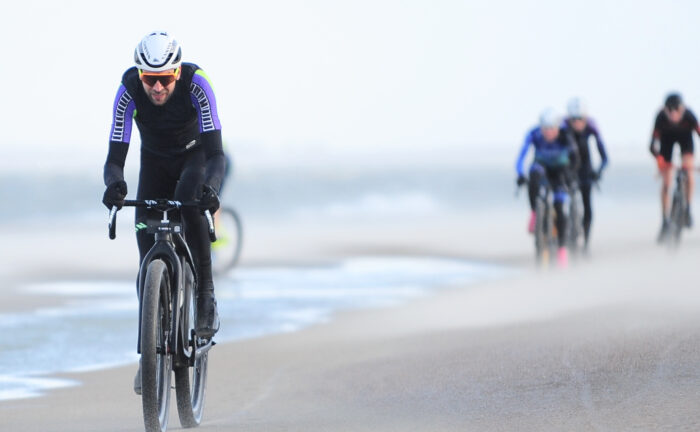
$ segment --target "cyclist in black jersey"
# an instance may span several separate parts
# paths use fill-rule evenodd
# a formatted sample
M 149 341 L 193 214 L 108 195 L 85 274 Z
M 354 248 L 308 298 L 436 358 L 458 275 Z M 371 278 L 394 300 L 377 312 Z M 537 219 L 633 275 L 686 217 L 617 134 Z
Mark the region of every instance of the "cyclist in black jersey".
M 662 177 L 663 183 L 661 192 L 662 212 L 662 226 L 659 236 L 659 240 L 663 239 L 669 227 L 668 217 L 670 209 L 670 196 L 669 191 L 672 178 L 672 166 L 671 161 L 675 144 L 679 145 L 682 157 L 681 166 L 687 172 L 688 178 L 687 200 L 689 204 L 686 216 L 686 224 L 689 228 L 693 225 L 690 209 L 694 187 L 693 167 L 694 163 L 694 154 L 693 131 L 700 135 L 700 125 L 695 115 L 683 102 L 681 95 L 677 93 L 671 93 L 666 98 L 663 109 L 657 114 L 649 150 L 656 159 L 659 171 Z
M 591 196 L 593 182 L 599 181 L 608 162 L 608 156 L 601 135 L 595 122 L 588 114 L 587 106 L 581 98 L 572 98 L 567 105 L 567 116 L 564 121 L 563 129 L 577 145 L 579 160 L 579 167 L 576 173 L 576 177 L 581 195 L 583 207 L 584 252 L 588 250 L 593 214 Z M 595 140 L 596 146 L 600 159 L 600 164 L 597 168 L 593 167 L 589 142 L 592 136 Z
M 105 191 L 102 202 L 109 208 L 122 206 L 127 193 L 123 172 L 134 120 L 139 129 L 141 141 L 140 167 L 137 199 L 169 198 L 181 201 L 199 200 L 214 213 L 219 206 L 218 196 L 225 170 L 225 159 L 222 147 L 221 128 L 218 116 L 216 100 L 207 75 L 195 64 L 182 62 L 181 49 L 176 40 L 165 32 L 154 32 L 145 36 L 135 48 L 135 66 L 124 72 L 114 103 L 109 149 L 104 169 Z M 219 325 L 211 266 L 211 248 L 204 216 L 195 209 L 183 209 L 182 213 L 187 241 L 191 249 L 198 277 L 197 308 L 197 333 L 210 338 L 218 331 Z M 136 208 L 136 235 L 141 261 L 155 240 L 145 230 L 149 209 Z

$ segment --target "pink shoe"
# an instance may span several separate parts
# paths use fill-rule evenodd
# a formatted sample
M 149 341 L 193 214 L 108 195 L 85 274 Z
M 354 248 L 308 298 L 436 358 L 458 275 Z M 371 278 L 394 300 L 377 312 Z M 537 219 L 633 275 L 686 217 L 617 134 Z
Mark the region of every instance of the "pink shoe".
M 535 229 L 536 217 L 535 211 L 532 211 L 530 217 L 530 219 L 528 225 L 528 232 L 530 233 L 534 233 Z
M 559 268 L 567 268 L 568 266 L 568 252 L 566 247 L 561 247 L 558 249 L 557 258 L 557 263 Z

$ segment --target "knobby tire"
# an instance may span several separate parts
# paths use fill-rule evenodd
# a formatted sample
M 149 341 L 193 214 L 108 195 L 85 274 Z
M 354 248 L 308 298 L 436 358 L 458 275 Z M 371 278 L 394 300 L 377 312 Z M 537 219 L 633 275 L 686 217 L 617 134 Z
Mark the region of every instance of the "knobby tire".
M 170 325 L 170 307 L 167 296 L 163 294 L 169 292 L 169 276 L 167 267 L 162 260 L 153 260 L 148 266 L 143 289 L 141 331 L 141 361 L 142 383 L 142 400 L 145 428 L 147 432 L 164 432 L 167 428 L 169 407 L 172 364 L 172 358 L 168 351 L 167 333 Z

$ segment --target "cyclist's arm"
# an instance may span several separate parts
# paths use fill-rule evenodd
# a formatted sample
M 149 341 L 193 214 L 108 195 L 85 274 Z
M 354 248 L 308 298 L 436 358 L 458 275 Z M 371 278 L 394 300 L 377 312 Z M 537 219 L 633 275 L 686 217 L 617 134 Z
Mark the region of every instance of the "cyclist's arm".
M 608 162 L 608 158 L 604 143 L 598 128 L 595 122 L 589 119 L 589 125 L 591 132 L 594 137 L 596 141 L 597 149 L 599 153 L 601 160 L 601 164 L 598 170 L 602 171 L 606 166 Z
M 521 148 L 518 158 L 516 162 L 516 172 L 518 176 L 525 176 L 524 167 L 524 162 L 530 147 L 533 142 L 533 131 L 530 131 L 527 135 Z
M 697 134 L 700 136 L 700 124 L 697 119 L 693 112 L 689 110 L 687 110 L 687 112 L 691 120 L 693 126 Z
M 656 117 L 649 147 L 649 150 L 654 157 L 658 157 L 660 151 L 660 147 L 659 140 L 662 126 L 663 112 L 662 110 Z
M 207 76 L 201 69 L 197 69 L 192 79 L 192 83 L 190 91 L 193 104 L 198 113 L 198 116 L 201 138 L 206 160 L 205 175 L 205 183 L 211 186 L 219 193 L 225 172 L 225 158 L 223 150 L 220 121 L 219 121 L 216 101 L 212 87 Z
M 132 128 L 133 117 L 135 114 L 135 104 L 132 97 L 128 92 L 123 83 L 119 88 L 116 95 L 113 110 L 113 116 L 110 134 L 109 149 L 104 168 L 103 176 L 105 185 L 109 185 L 113 183 L 124 179 L 123 171 L 128 150 Z

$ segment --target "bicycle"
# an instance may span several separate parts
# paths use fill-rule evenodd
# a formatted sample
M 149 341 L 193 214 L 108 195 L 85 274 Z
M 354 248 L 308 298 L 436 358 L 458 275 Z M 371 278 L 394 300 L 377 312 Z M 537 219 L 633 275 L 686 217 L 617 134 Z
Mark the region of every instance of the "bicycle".
M 545 180 L 540 182 L 535 205 L 535 228 L 534 235 L 535 241 L 536 263 L 542 265 L 549 262 L 552 257 L 556 256 L 557 244 L 556 213 L 555 213 L 550 184 Z
M 240 257 L 242 247 L 243 235 L 243 229 L 241 219 L 237 211 L 231 207 L 224 206 L 214 215 L 217 235 L 217 241 L 212 244 L 212 263 L 214 274 L 222 274 L 236 266 Z
M 549 262 L 552 257 L 556 255 L 557 245 L 556 214 L 553 203 L 551 188 L 548 181 L 543 178 L 540 182 L 535 202 L 535 222 L 533 234 L 535 242 L 535 254 L 536 264 L 539 266 Z M 520 186 L 527 187 L 530 180 L 528 180 Z
M 189 248 L 182 234 L 183 228 L 178 216 L 173 221 L 169 217 L 169 212 L 188 207 L 200 208 L 197 202 L 186 203 L 164 199 L 150 200 L 126 200 L 124 206 L 145 207 L 162 213 L 162 220 L 147 220 L 147 232 L 155 235 L 155 242 L 144 258 L 139 271 L 139 292 L 140 298 L 138 351 L 141 355 L 142 401 L 145 428 L 147 432 L 163 431 L 167 429 L 170 400 L 171 379 L 174 371 L 177 407 L 181 425 L 186 428 L 198 426 L 202 418 L 206 386 L 208 353 L 215 343 L 212 339 L 205 339 L 197 336 L 195 328 L 197 310 L 194 298 L 197 282 L 194 262 Z M 111 207 L 109 219 L 109 239 L 115 239 L 117 207 Z M 213 220 L 208 210 L 204 212 L 209 225 L 209 237 L 212 242 L 216 240 Z
M 677 247 L 680 242 L 681 235 L 683 228 L 688 227 L 687 215 L 689 204 L 687 199 L 688 179 L 688 174 L 686 169 L 676 167 L 676 175 L 674 191 L 673 191 L 671 207 L 669 217 L 669 224 L 666 239 L 671 247 Z

